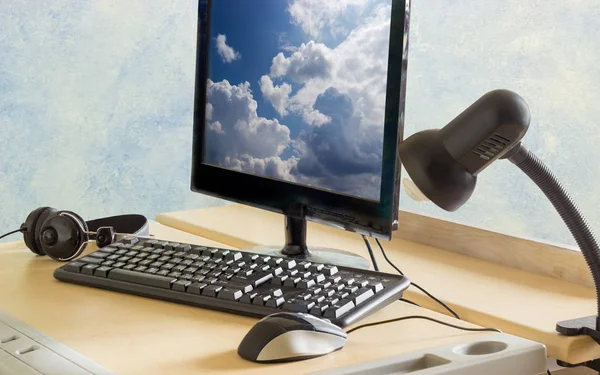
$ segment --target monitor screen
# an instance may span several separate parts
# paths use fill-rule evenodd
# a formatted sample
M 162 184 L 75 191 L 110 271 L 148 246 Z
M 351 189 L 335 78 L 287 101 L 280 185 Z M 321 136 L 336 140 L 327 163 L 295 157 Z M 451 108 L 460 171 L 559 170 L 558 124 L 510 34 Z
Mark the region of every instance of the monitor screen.
M 386 93 L 392 0 L 213 0 L 208 2 L 208 42 L 205 125 L 203 162 L 217 167 L 379 202 L 381 190 Z

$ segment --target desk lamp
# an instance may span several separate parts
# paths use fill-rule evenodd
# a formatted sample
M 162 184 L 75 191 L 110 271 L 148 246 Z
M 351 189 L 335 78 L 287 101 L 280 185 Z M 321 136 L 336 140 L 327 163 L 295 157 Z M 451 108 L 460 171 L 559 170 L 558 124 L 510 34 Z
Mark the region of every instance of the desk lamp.
M 507 90 L 494 90 L 484 95 L 443 128 L 438 130 L 424 130 L 413 135 L 399 145 L 399 154 L 405 169 L 417 188 L 430 200 L 442 209 L 453 212 L 461 207 L 470 197 L 475 187 L 478 174 L 498 159 L 508 159 L 532 179 L 552 203 L 578 244 L 593 277 L 597 299 L 597 315 L 557 323 L 556 330 L 562 334 L 572 336 L 582 334 L 590 336 L 600 345 L 600 247 L 594 234 L 583 215 L 555 175 L 530 151 L 521 142 L 530 124 L 530 110 L 524 99 L 517 94 Z M 600 370 L 600 360 L 593 363 L 578 364 Z M 561 363 L 566 366 L 574 365 Z

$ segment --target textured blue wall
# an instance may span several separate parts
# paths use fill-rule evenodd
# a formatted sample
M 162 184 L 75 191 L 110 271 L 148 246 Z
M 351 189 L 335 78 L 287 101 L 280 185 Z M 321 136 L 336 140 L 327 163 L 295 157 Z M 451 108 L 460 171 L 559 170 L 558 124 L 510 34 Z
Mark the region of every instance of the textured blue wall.
M 29 2 L 2 0 L 0 16 L 0 232 L 17 227 L 31 209 L 44 204 L 76 211 L 88 218 L 126 212 L 141 212 L 151 217 L 160 212 L 202 207 L 222 202 L 189 192 L 189 182 L 195 42 L 196 1 L 132 0 L 71 1 L 51 0 Z M 494 88 L 509 88 L 522 94 L 532 107 L 533 123 L 525 142 L 563 179 L 596 228 L 600 228 L 600 162 L 600 135 L 596 128 L 600 117 L 600 69 L 597 37 L 600 31 L 600 2 L 590 0 L 472 1 L 418 0 L 413 5 L 406 122 L 406 135 L 428 127 L 441 127 L 481 95 Z M 563 243 L 572 243 L 567 231 L 539 191 L 508 163 L 498 163 L 481 175 L 479 185 L 471 201 L 459 213 L 447 214 L 429 204 L 412 202 L 403 194 L 402 208 L 494 230 Z M 310 27 L 335 27 L 334 17 L 361 2 L 354 0 L 327 1 L 289 0 L 296 13 L 309 15 Z

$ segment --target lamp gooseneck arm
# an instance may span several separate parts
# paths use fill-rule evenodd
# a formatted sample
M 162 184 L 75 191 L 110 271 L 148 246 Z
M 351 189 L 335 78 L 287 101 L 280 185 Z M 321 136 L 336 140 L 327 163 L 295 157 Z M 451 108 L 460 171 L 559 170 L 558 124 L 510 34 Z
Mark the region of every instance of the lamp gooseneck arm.
M 597 317 L 600 317 L 600 246 L 596 237 L 587 221 L 577 206 L 564 187 L 557 178 L 546 165 L 522 144 L 517 144 L 514 149 L 509 152 L 508 159 L 530 177 L 543 192 L 553 205 L 569 229 L 576 241 L 583 255 L 590 270 L 594 283 L 597 299 Z M 596 319 L 597 330 L 600 320 Z

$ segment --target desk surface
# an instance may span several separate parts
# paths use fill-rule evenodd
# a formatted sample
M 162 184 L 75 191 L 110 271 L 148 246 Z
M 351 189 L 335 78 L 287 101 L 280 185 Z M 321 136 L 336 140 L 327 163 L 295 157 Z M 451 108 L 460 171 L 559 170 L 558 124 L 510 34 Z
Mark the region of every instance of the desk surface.
M 555 332 L 556 322 L 595 314 L 595 296 L 594 289 L 538 275 L 424 245 L 395 238 L 389 243 L 384 242 L 389 257 L 408 277 L 451 306 L 464 319 L 481 326 L 496 327 L 508 333 L 543 343 L 547 346 L 548 355 L 572 363 L 579 363 L 600 357 L 600 347 L 589 337 L 564 337 Z M 158 222 L 239 248 L 252 247 L 258 245 L 275 245 L 284 243 L 283 219 L 280 215 L 242 205 L 232 205 L 199 210 L 162 214 L 157 217 Z M 364 243 L 358 235 L 309 222 L 308 244 L 342 249 L 360 254 L 368 258 Z M 441 312 L 443 308 L 411 287 L 404 295 L 423 306 Z M 378 263 L 382 271 L 394 272 L 377 251 Z
M 59 282 L 52 277 L 52 273 L 60 264 L 46 257 L 35 256 L 20 242 L 0 244 L 0 308 L 45 334 L 61 342 L 118 374 L 219 374 L 226 373 L 255 374 L 306 373 L 373 360 L 441 345 L 466 341 L 493 333 L 473 333 L 460 331 L 425 321 L 407 321 L 364 329 L 351 334 L 349 342 L 343 350 L 318 359 L 279 365 L 258 365 L 240 359 L 236 353 L 237 345 L 257 320 L 240 316 Z M 434 312 L 399 302 L 397 302 L 360 322 L 369 322 L 407 315 L 425 315 L 456 323 L 455 320 Z M 203 245 L 229 247 L 152 222 L 150 232 L 159 238 Z

